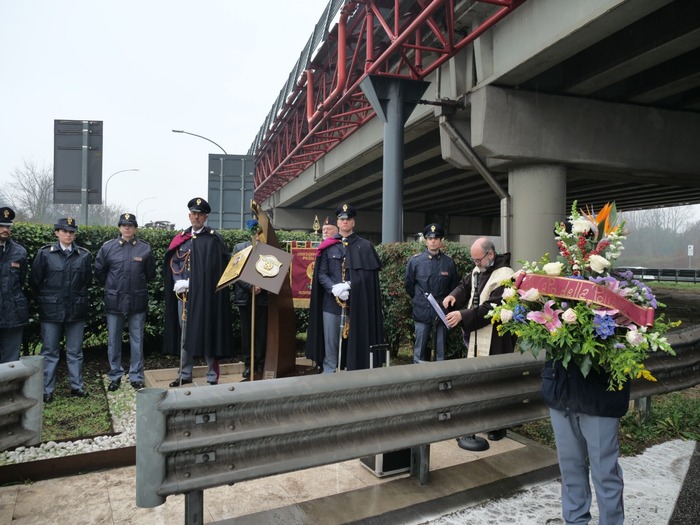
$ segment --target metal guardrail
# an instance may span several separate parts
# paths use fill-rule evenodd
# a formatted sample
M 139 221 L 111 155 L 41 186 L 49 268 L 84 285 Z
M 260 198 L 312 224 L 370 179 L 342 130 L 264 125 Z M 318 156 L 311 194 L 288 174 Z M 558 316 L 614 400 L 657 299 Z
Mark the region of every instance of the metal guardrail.
M 412 447 L 411 475 L 427 483 L 429 444 L 462 435 L 508 427 L 548 417 L 549 411 L 540 397 L 540 373 L 544 362 L 529 355 L 512 354 L 481 359 L 464 359 L 395 367 L 189 389 L 145 389 L 137 392 L 136 469 L 137 506 L 154 507 L 163 504 L 168 495 L 185 494 L 185 523 L 198 523 L 203 511 L 203 489 Z M 672 337 L 678 356 L 661 355 L 650 359 L 647 366 L 657 376 L 658 382 L 634 381 L 632 396 L 638 398 L 681 389 L 700 383 L 700 329 L 689 335 Z
M 35 445 L 41 442 L 42 429 L 43 389 L 43 356 L 26 356 L 17 361 L 0 364 L 0 451 L 4 451 L 10 448 L 22 445 Z
M 700 270 L 696 269 L 643 268 L 639 267 L 618 267 L 617 271 L 631 271 L 636 279 L 642 280 L 664 282 L 674 282 L 678 283 L 682 282 L 695 284 L 700 283 Z

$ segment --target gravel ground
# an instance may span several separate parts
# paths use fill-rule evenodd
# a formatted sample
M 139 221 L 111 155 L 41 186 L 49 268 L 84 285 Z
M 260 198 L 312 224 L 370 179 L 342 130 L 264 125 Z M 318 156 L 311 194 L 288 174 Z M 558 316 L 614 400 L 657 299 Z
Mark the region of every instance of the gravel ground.
M 127 380 L 117 392 L 109 392 L 106 388 L 110 381 L 104 374 L 103 379 L 107 396 L 114 430 L 119 434 L 108 436 L 100 436 L 93 438 L 62 442 L 49 441 L 38 446 L 18 447 L 15 450 L 0 452 L 0 465 L 12 464 L 53 458 L 113 449 L 135 446 L 136 396 L 136 391 L 130 387 Z

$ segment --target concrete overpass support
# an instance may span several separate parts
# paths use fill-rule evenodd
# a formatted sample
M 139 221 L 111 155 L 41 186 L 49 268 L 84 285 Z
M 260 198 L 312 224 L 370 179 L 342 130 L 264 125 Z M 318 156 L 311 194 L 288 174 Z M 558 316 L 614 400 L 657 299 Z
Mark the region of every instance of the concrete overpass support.
M 377 76 L 372 75 L 364 79 L 360 85 L 368 100 L 379 117 L 384 123 L 383 191 L 382 222 L 382 243 L 399 242 L 403 240 L 403 201 L 404 127 L 406 121 L 429 85 L 427 82 Z
M 509 190 L 513 215 L 510 242 L 513 266 L 518 268 L 522 266 L 515 261 L 521 260 L 530 261 L 538 261 L 545 253 L 549 253 L 552 260 L 556 258 L 557 250 L 553 231 L 555 222 L 564 220 L 568 214 L 566 207 L 566 167 L 559 165 L 536 164 L 527 166 L 513 167 L 509 172 Z

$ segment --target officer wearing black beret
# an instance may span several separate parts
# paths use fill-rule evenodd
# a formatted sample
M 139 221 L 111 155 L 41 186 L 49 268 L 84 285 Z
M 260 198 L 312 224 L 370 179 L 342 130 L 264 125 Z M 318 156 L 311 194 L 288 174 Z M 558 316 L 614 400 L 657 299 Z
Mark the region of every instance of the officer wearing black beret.
M 58 242 L 42 246 L 35 256 L 30 274 L 30 283 L 36 293 L 41 324 L 42 342 L 41 354 L 44 358 L 44 402 L 49 404 L 54 398 L 55 377 L 60 355 L 60 338 L 65 334 L 67 362 L 72 396 L 85 397 L 89 394 L 84 387 L 82 372 L 83 354 L 82 349 L 84 328 L 89 306 L 89 288 L 93 278 L 92 257 L 89 251 L 75 243 L 75 237 L 78 226 L 73 217 L 59 218 L 54 225 L 54 232 Z
M 12 239 L 11 232 L 15 215 L 14 210 L 8 207 L 1 207 L 0 212 L 0 364 L 19 360 L 24 325 L 28 324 L 28 303 L 23 289 L 27 272 L 27 251 L 23 246 Z
M 128 327 L 130 346 L 130 357 L 129 378 L 131 386 L 137 390 L 144 387 L 143 339 L 148 303 L 147 283 L 156 277 L 155 261 L 150 244 L 137 237 L 138 221 L 133 213 L 122 213 L 118 222 L 120 234 L 118 238 L 108 241 L 99 249 L 95 263 L 95 275 L 105 289 L 104 300 L 108 332 L 109 391 L 119 390 L 124 372 L 122 361 L 122 337 L 124 325 Z
M 422 233 L 426 243 L 426 249 L 422 252 L 411 257 L 407 265 L 405 277 L 405 290 L 412 298 L 413 307 L 412 312 L 415 328 L 414 363 L 422 361 L 430 361 L 430 354 L 427 349 L 431 333 L 437 361 L 444 360 L 444 352 L 447 329 L 428 300 L 428 293 L 432 295 L 439 306 L 442 301 L 459 282 L 459 276 L 453 259 L 440 251 L 444 234 L 443 227 L 436 223 L 432 223 L 425 226 Z

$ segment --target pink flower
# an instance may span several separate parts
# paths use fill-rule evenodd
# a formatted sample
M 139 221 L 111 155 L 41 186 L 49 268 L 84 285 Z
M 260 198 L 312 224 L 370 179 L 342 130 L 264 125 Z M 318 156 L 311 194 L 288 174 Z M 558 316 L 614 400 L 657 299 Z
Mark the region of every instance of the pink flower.
M 573 324 L 577 322 L 577 316 L 576 312 L 572 308 L 568 308 L 562 315 L 562 319 L 565 323 L 569 324 Z
M 531 288 L 526 290 L 518 290 L 518 293 L 524 301 L 533 302 L 538 301 L 541 297 L 539 291 L 535 288 Z
M 561 309 L 553 310 L 551 306 L 556 302 L 553 300 L 549 300 L 545 303 L 542 311 L 530 312 L 526 316 L 528 320 L 531 320 L 544 325 L 550 332 L 550 333 L 555 331 L 562 326 L 561 322 L 558 316 L 562 311 Z

